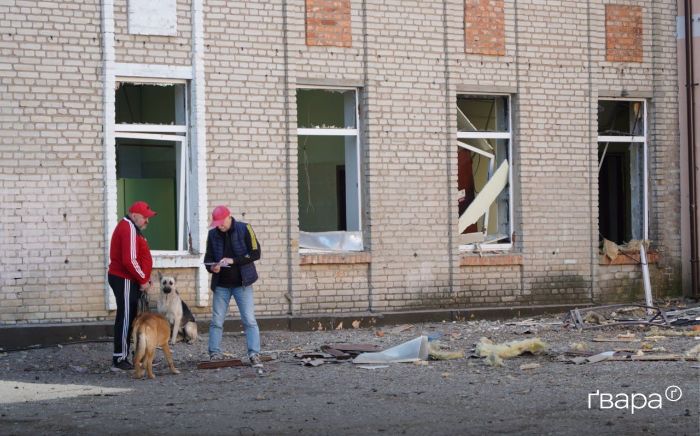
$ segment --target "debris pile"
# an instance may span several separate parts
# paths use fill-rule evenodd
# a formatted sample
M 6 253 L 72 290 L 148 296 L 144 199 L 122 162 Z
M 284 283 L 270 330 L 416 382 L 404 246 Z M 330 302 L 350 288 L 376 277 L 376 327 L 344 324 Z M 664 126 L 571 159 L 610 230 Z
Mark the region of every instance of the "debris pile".
M 621 325 L 650 325 L 669 326 L 671 325 L 665 312 L 659 307 L 634 304 L 616 304 L 602 306 L 583 308 L 581 309 L 577 308 L 573 309 L 566 314 L 563 320 L 564 326 L 571 326 L 581 329 L 586 329 L 597 328 Z
M 446 345 L 437 340 L 440 334 L 428 336 L 424 335 L 396 345 L 385 350 L 381 350 L 379 346 L 374 344 L 353 344 L 343 343 L 322 345 L 319 351 L 296 352 L 295 357 L 300 360 L 302 365 L 315 367 L 327 363 L 336 363 L 351 362 L 358 365 L 384 365 L 391 363 L 418 363 L 429 360 L 452 360 L 466 357 L 464 351 L 450 351 Z M 400 326 L 392 330 L 398 332 L 408 329 L 404 326 Z M 378 366 L 361 366 L 366 369 L 376 369 Z
M 665 310 L 660 307 L 637 304 L 616 304 L 593 307 L 576 308 L 568 312 L 563 319 L 564 326 L 571 326 L 581 329 L 587 329 L 618 325 L 645 325 L 669 327 L 675 327 L 700 325 L 700 307 L 682 308 L 671 310 Z
M 363 353 L 380 351 L 380 347 L 376 344 L 358 343 L 360 344 L 340 343 L 334 344 L 327 344 L 320 347 L 320 351 L 308 351 L 296 353 L 295 357 L 301 360 L 301 365 L 315 367 L 327 363 L 340 363 L 349 362 L 354 358 Z

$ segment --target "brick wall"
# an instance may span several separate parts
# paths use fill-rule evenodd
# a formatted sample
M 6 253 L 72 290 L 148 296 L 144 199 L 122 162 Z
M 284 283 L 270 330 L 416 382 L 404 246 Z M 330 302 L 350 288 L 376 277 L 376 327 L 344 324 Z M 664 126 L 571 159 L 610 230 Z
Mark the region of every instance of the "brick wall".
M 678 120 L 670 113 L 677 109 L 677 86 L 676 37 L 674 28 L 665 24 L 674 19 L 676 13 L 672 2 L 618 1 L 614 6 L 629 10 L 640 9 L 639 14 L 642 25 L 640 50 L 643 54 L 638 61 L 621 62 L 608 60 L 606 31 L 602 25 L 595 25 L 591 33 L 592 59 L 597 68 L 592 71 L 598 97 L 605 97 L 626 95 L 647 97 L 649 114 L 648 124 L 649 214 L 649 237 L 652 243 L 652 248 L 660 254 L 659 262 L 651 268 L 652 288 L 655 293 L 671 290 L 680 291 L 680 223 L 681 215 L 679 195 L 680 189 L 680 166 Z M 611 279 L 618 273 L 623 274 L 635 269 L 641 273 L 641 268 L 596 265 L 599 282 L 593 298 L 610 301 L 612 295 L 621 295 L 620 284 Z M 592 9 L 591 22 L 605 23 L 608 9 L 600 7 Z M 628 286 L 639 292 L 643 292 L 640 276 Z M 597 218 L 597 206 L 594 202 L 595 214 Z
M 605 24 L 606 32 L 606 60 L 613 62 L 642 62 L 643 56 L 643 48 L 642 43 L 643 29 L 642 6 L 606 4 L 605 6 L 606 18 Z
M 350 4 L 351 0 L 306 0 L 306 44 L 310 46 L 327 46 L 352 47 L 352 33 Z
M 505 54 L 505 39 L 504 0 L 465 0 L 464 7 L 465 37 L 465 53 L 502 56 Z
M 19 0 L 0 4 L 0 168 L 0 253 L 0 325 L 21 322 L 57 322 L 81 319 L 98 319 L 105 316 L 103 293 L 104 274 L 103 267 L 104 252 L 101 205 L 103 188 L 101 51 L 100 46 L 100 10 L 98 1 L 45 1 L 38 7 L 36 2 Z
M 208 2 L 204 3 L 205 41 L 208 46 L 204 57 L 206 80 L 206 117 L 209 214 L 216 205 L 227 204 L 235 218 L 252 224 L 261 245 L 262 259 L 256 263 L 261 280 L 255 285 L 256 308 L 260 314 L 287 314 L 289 301 L 285 297 L 289 283 L 288 267 L 290 263 L 287 231 L 290 227 L 288 212 L 288 191 L 292 178 L 296 182 L 296 174 L 287 173 L 289 155 L 296 157 L 296 151 L 288 153 L 285 144 L 287 131 L 285 106 L 294 100 L 296 91 L 285 89 L 283 38 L 283 13 L 279 6 L 263 2 Z
M 503 49 L 498 54 L 465 52 L 467 6 L 476 4 L 459 0 L 347 2 L 351 46 L 308 45 L 306 4 L 302 3 L 204 1 L 208 210 L 218 204 L 229 204 L 236 218 L 251 222 L 261 242 L 260 280 L 255 286 L 256 306 L 261 315 L 351 312 L 616 300 L 639 294 L 639 267 L 598 265 L 597 154 L 597 98 L 626 95 L 650 97 L 649 144 L 650 238 L 661 259 L 652 269 L 655 291 L 674 290 L 680 273 L 680 221 L 675 44 L 675 14 L 672 1 L 618 1 L 622 5 L 642 8 L 642 60 L 634 63 L 610 62 L 606 57 L 606 3 L 593 0 L 589 8 L 577 1 L 502 2 Z M 3 208 L 0 217 L 0 248 L 7 256 L 0 266 L 0 324 L 108 319 L 114 315 L 104 310 L 102 101 L 99 3 L 60 2 L 36 10 L 30 2 L 15 1 L 12 8 L 0 5 L 0 93 L 10 96 L 0 110 L 0 181 Z M 314 262 L 298 252 L 296 87 L 315 85 L 357 86 L 360 90 L 363 220 L 367 257 L 346 262 L 319 257 Z M 510 253 L 487 264 L 464 260 L 457 243 L 456 94 L 481 92 L 513 94 L 513 168 L 515 244 Z M 125 0 L 116 2 L 117 62 L 190 65 L 190 4 L 178 4 L 178 36 L 172 37 L 126 36 Z M 194 301 L 194 268 L 173 270 L 188 302 Z M 208 307 L 194 310 L 206 318 Z
M 191 0 L 177 0 L 177 36 L 172 37 L 168 36 L 138 35 L 128 33 L 128 0 L 114 0 L 115 39 L 114 44 L 116 61 L 125 63 L 173 65 L 191 65 L 191 46 L 192 36 L 191 13 Z

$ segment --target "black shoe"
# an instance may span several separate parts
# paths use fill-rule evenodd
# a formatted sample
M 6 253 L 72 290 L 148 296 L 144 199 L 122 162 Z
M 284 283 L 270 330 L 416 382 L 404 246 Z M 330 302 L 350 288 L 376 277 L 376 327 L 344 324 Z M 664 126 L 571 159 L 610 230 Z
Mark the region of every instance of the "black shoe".
M 109 369 L 113 372 L 116 372 L 134 370 L 134 366 L 127 360 L 125 359 L 120 361 L 115 362 L 114 361 L 112 367 Z

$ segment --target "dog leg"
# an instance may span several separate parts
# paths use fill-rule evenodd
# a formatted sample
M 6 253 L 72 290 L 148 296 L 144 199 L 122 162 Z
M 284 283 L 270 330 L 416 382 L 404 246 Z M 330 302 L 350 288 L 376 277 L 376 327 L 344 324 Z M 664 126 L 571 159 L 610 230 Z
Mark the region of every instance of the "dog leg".
M 172 354 L 168 344 L 167 345 L 167 341 L 163 346 L 162 349 L 168 363 L 170 369 L 173 374 L 180 374 L 180 371 L 176 369 L 174 363 Z
M 155 379 L 155 376 L 153 372 L 153 362 L 155 355 L 155 346 L 148 348 L 146 358 L 146 371 L 149 379 Z
M 134 378 L 139 379 L 143 376 L 143 366 L 141 362 L 146 354 L 146 334 L 142 332 L 138 336 L 134 334 L 136 344 L 136 352 L 134 355 Z
M 176 316 L 173 323 L 172 330 L 171 341 L 169 342 L 173 345 L 175 344 L 177 339 L 177 335 L 180 330 L 180 327 L 182 319 L 181 316 Z
M 194 343 L 193 342 L 198 338 L 197 324 L 193 322 L 189 322 L 184 325 L 185 336 L 188 344 Z

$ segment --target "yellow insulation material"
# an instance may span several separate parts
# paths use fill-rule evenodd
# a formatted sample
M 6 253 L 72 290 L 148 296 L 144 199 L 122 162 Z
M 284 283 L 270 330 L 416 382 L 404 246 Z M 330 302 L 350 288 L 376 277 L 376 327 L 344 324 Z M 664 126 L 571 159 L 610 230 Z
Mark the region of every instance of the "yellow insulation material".
M 515 357 L 527 352 L 534 354 L 541 353 L 547 349 L 547 345 L 539 338 L 535 338 L 519 341 L 512 341 L 500 344 L 495 344 L 490 340 L 482 337 L 476 348 L 476 353 L 478 356 L 485 357 L 487 362 L 492 365 L 499 366 L 503 365 L 503 359 Z

